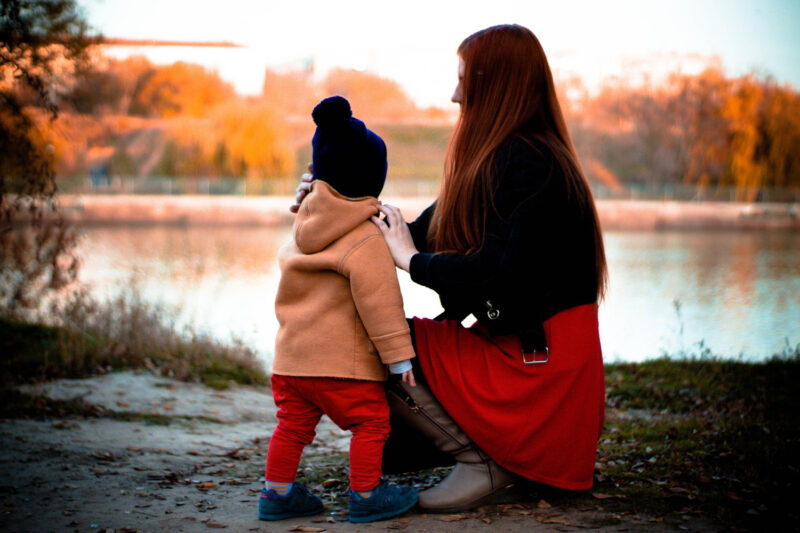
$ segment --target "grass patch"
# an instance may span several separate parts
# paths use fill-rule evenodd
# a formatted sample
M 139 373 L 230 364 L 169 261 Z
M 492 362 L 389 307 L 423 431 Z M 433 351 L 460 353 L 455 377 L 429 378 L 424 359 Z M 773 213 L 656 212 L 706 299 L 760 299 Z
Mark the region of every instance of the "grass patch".
M 622 522 L 621 518 L 614 516 L 603 517 L 594 519 L 591 523 L 593 527 L 599 528 L 609 526 L 618 525 Z
M 435 194 L 442 176 L 444 156 L 452 130 L 452 126 L 392 125 L 378 126 L 377 131 L 386 142 L 389 160 L 387 186 L 389 190 L 398 188 L 404 180 L 417 180 L 428 183 L 428 194 Z
M 376 128 L 385 139 L 387 143 L 391 143 L 411 145 L 425 144 L 437 147 L 444 151 L 450 138 L 451 134 L 453 130 L 453 126 L 400 125 L 399 123 L 394 125 L 383 125 Z
M 348 475 L 349 457 L 347 453 L 333 453 L 322 456 L 307 457 L 302 460 L 297 473 L 298 480 L 314 493 L 333 505 L 333 510 L 341 514 L 347 510 L 347 501 L 349 494 L 349 479 Z
M 616 364 L 606 366 L 608 419 L 599 447 L 595 491 L 621 496 L 607 505 L 617 510 L 665 515 L 675 524 L 697 512 L 729 527 L 750 530 L 786 527 L 800 519 L 794 500 L 800 472 L 800 460 L 796 452 L 800 447 L 800 413 L 796 408 L 800 399 L 796 383 L 800 380 L 800 357 L 795 349 L 781 357 L 759 364 L 712 360 L 673 361 L 664 359 L 638 364 Z
M 56 419 L 99 416 L 102 411 L 98 408 L 80 399 L 76 399 L 67 401 L 50 399 L 43 396 L 33 396 L 22 393 L 16 389 L 5 387 L 0 387 L 0 418 L 4 419 L 21 418 L 46 419 Z
M 167 415 L 129 411 L 103 410 L 103 416 L 117 420 L 132 422 L 142 422 L 146 424 L 167 426 L 174 423 L 193 424 L 197 422 L 213 423 L 218 424 L 226 424 L 226 422 L 213 417 L 204 416 L 174 415 Z
M 112 410 L 88 403 L 82 399 L 62 400 L 57 400 L 41 396 L 28 395 L 16 389 L 0 387 L 0 419 L 27 419 L 48 420 L 53 419 L 58 420 L 78 418 L 106 418 L 123 421 L 134 422 L 140 422 L 150 425 L 166 426 L 174 423 L 191 424 L 198 422 L 225 424 L 225 422 L 216 418 L 205 416 L 172 415 Z
M 238 342 L 224 344 L 190 329 L 179 330 L 166 317 L 175 314 L 165 308 L 144 302 L 133 292 L 100 304 L 83 293 L 60 306 L 34 318 L 32 323 L 0 316 L 0 367 L 6 384 L 65 377 L 83 377 L 116 370 L 145 368 L 165 376 L 187 381 L 200 382 L 217 389 L 224 389 L 232 383 L 268 386 L 268 375 L 252 350 Z

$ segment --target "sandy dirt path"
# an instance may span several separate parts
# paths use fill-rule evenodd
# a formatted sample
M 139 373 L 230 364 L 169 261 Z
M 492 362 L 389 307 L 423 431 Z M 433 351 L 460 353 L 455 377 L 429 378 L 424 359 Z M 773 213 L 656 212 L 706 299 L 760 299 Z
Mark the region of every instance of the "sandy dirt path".
M 632 515 L 615 517 L 616 524 L 602 526 L 603 508 L 562 509 L 535 498 L 512 505 L 486 507 L 460 515 L 426 515 L 414 510 L 397 519 L 362 525 L 341 521 L 341 496 L 346 493 L 346 484 L 314 478 L 316 466 L 345 468 L 349 437 L 324 417 L 314 444 L 305 450 L 301 473 L 310 479 L 309 485 L 328 501 L 329 512 L 315 517 L 277 522 L 259 522 L 256 513 L 268 440 L 277 420 L 269 391 L 240 386 L 220 392 L 195 384 L 183 383 L 145 373 L 123 372 L 82 380 L 62 380 L 22 388 L 26 393 L 61 400 L 81 399 L 85 404 L 100 407 L 105 416 L 39 420 L 16 419 L 0 421 L 0 494 L 3 510 L 0 520 L 1 531 L 206 531 L 211 529 L 270 532 L 299 530 L 336 532 L 375 531 L 575 531 L 583 528 L 601 531 L 675 531 L 656 517 Z M 694 521 L 689 530 L 714 531 L 715 527 Z

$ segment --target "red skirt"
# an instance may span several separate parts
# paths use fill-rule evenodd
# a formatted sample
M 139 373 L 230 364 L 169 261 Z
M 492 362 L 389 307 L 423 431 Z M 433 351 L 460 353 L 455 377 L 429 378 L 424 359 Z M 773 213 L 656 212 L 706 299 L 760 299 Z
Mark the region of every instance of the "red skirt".
M 437 399 L 472 440 L 500 465 L 531 480 L 566 489 L 583 490 L 591 488 L 598 441 L 604 422 L 605 389 L 603 363 L 598 331 L 597 306 L 593 304 L 571 308 L 548 319 L 544 324 L 550 350 L 548 363 L 525 365 L 519 339 L 513 336 L 486 339 L 480 325 L 465 329 L 459 322 L 414 318 L 417 355 L 426 378 Z

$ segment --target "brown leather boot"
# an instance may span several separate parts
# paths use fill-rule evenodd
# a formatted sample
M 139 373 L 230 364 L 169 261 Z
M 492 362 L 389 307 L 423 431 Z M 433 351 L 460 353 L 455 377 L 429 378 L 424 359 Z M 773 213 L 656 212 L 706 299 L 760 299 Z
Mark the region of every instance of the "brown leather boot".
M 499 503 L 516 497 L 516 485 L 523 479 L 498 465 L 473 443 L 447 413 L 424 383 L 418 383 L 415 388 L 398 381 L 387 388 L 387 396 L 392 413 L 397 415 L 421 432 L 441 450 L 452 455 L 456 461 L 456 466 L 447 478 L 434 487 L 419 493 L 419 507 L 429 512 L 447 513 L 461 511 L 490 503 Z

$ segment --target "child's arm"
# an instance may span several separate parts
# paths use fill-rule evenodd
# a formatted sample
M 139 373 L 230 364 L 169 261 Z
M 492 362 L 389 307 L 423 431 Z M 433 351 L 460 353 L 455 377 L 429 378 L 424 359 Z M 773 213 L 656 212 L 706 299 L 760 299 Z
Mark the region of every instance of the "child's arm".
M 415 380 L 410 360 L 406 360 L 393 363 L 389 364 L 389 369 L 392 374 L 402 374 L 402 381 L 412 386 L 416 386 Z
M 349 278 L 352 298 L 359 316 L 383 363 L 388 364 L 400 362 L 413 358 L 415 354 L 411 339 L 409 326 L 406 320 L 400 288 L 393 259 L 381 234 L 377 232 L 362 240 L 347 253 L 340 263 L 339 272 Z

